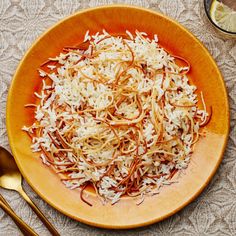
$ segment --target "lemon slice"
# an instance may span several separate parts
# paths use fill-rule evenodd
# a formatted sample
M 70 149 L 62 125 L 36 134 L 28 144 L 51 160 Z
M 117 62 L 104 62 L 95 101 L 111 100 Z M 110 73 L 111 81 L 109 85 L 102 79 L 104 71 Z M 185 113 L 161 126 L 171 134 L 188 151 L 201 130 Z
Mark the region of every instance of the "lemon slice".
M 232 32 L 236 32 L 236 11 L 228 7 L 228 6 L 217 0 L 213 0 L 210 10 L 210 15 L 214 23 L 221 28 L 227 31 Z

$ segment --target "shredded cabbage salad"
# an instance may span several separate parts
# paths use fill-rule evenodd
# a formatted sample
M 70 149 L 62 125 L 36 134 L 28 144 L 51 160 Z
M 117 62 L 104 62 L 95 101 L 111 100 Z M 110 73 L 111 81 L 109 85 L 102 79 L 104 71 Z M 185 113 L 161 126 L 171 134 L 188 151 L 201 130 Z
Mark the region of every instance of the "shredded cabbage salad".
M 198 140 L 200 135 L 199 129 L 210 121 L 211 113 L 207 111 L 202 92 L 200 98 L 203 105 L 202 111 L 197 105 L 198 99 L 195 86 L 190 84 L 187 75 L 190 69 L 190 64 L 183 58 L 172 55 L 159 45 L 157 34 L 153 39 L 149 39 L 146 33 L 136 31 L 134 35 L 127 31 L 124 35 L 112 36 L 104 30 L 91 36 L 87 31 L 83 44 L 65 47 L 60 55 L 45 62 L 39 69 L 39 74 L 42 81 L 42 88 L 40 93 L 34 92 L 37 99 L 37 104 L 25 104 L 30 109 L 35 109 L 34 123 L 30 126 L 25 126 L 21 128 L 28 133 L 33 141 L 31 147 L 33 152 L 39 152 L 43 163 L 53 168 L 66 186 L 71 189 L 81 188 L 81 199 L 88 204 L 93 205 L 83 197 L 83 191 L 89 184 L 93 186 L 99 198 L 104 202 L 116 203 L 124 194 L 132 197 L 141 196 L 138 205 L 144 200 L 144 196 L 158 193 L 161 186 L 172 183 L 174 175 L 179 171 L 187 167 L 195 144 Z M 176 60 L 182 61 L 183 66 L 178 66 Z

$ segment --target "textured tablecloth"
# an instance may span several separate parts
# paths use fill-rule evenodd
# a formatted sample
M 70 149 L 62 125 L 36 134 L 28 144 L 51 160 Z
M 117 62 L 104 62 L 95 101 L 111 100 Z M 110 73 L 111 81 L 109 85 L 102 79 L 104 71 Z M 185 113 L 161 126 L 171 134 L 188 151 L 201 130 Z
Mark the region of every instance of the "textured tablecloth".
M 224 235 L 236 235 L 236 115 L 236 40 L 223 38 L 214 31 L 204 15 L 202 0 L 125 0 L 121 1 L 99 0 L 0 0 L 0 144 L 9 150 L 5 121 L 5 112 L 8 89 L 14 72 L 20 60 L 27 49 L 40 34 L 60 19 L 78 10 L 95 6 L 116 3 L 123 3 L 137 5 L 156 10 L 165 14 L 175 19 L 181 23 L 203 42 L 215 59 L 224 77 L 228 91 L 231 113 L 231 130 L 227 148 L 223 161 L 215 176 L 203 193 L 193 202 L 178 213 L 164 221 L 150 226 L 138 229 L 121 231 L 99 229 L 79 223 L 61 214 L 52 208 L 33 192 L 26 182 L 24 182 L 24 188 L 47 217 L 53 219 L 55 226 L 62 235 L 144 235 Z M 41 235 L 49 235 L 48 232 L 26 203 L 16 192 L 0 189 L 0 193 L 4 196 L 18 215 Z M 20 235 L 18 229 L 10 218 L 0 208 L 0 236 L 16 235 Z

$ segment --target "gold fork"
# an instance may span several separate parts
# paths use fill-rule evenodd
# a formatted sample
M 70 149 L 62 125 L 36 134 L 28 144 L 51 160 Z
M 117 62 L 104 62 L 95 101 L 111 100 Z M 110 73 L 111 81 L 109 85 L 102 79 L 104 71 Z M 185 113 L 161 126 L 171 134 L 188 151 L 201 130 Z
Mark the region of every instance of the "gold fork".
M 9 204 L 7 202 L 0 193 L 0 206 L 13 220 L 19 228 L 24 235 L 31 236 L 38 236 L 38 234 L 28 225 L 20 218 L 19 218 L 11 208 Z

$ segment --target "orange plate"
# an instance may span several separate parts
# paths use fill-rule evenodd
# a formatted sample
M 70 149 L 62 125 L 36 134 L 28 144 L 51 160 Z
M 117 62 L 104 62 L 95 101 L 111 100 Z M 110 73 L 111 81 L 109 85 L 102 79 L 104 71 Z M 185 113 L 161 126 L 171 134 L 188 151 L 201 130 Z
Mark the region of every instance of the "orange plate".
M 61 21 L 42 35 L 30 48 L 20 63 L 14 77 L 9 93 L 7 107 L 7 127 L 10 144 L 17 164 L 24 177 L 34 190 L 49 204 L 61 212 L 79 221 L 95 226 L 107 228 L 132 228 L 147 225 L 161 220 L 175 213 L 192 201 L 202 191 L 214 174 L 221 161 L 226 144 L 229 130 L 229 110 L 226 89 L 223 79 L 214 61 L 205 47 L 188 31 L 178 23 L 154 11 L 132 6 L 114 5 L 90 9 L 81 11 Z M 112 34 L 123 33 L 128 30 L 132 33 L 136 30 L 147 32 L 150 37 L 157 33 L 161 45 L 174 54 L 185 58 L 191 63 L 191 71 L 189 75 L 194 84 L 198 87 L 198 91 L 203 91 L 207 105 L 213 107 L 213 115 L 211 121 L 206 128 L 206 137 L 200 139 L 196 146 L 190 163 L 184 174 L 179 178 L 178 183 L 162 188 L 160 194 L 152 197 L 147 197 L 141 205 L 136 205 L 137 200 L 130 198 L 124 198 L 113 206 L 109 204 L 103 206 L 94 193 L 88 191 L 88 200 L 94 205 L 91 207 L 80 200 L 79 190 L 69 190 L 61 183 L 57 175 L 49 168 L 42 164 L 37 154 L 32 153 L 30 148 L 31 140 L 21 129 L 23 125 L 30 125 L 33 118 L 33 109 L 29 108 L 25 109 L 23 105 L 35 101 L 33 92 L 40 89 L 41 81 L 38 76 L 37 69 L 47 58 L 55 56 L 66 46 L 75 45 L 82 41 L 88 28 L 92 34 L 105 29 Z

